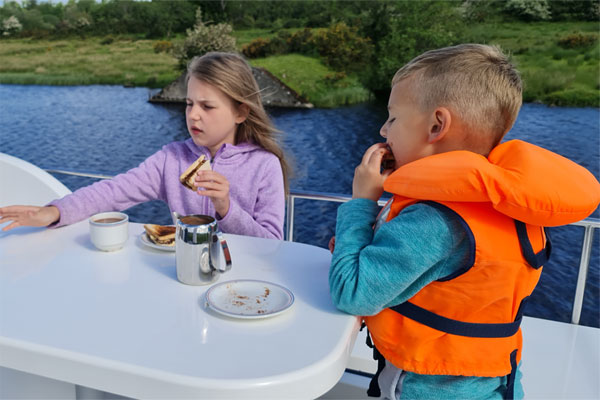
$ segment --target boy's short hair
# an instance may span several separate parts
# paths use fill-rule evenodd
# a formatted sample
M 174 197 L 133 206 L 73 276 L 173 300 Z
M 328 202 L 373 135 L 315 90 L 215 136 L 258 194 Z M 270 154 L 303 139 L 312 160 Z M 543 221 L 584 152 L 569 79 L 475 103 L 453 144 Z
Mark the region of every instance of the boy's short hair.
M 472 145 L 483 153 L 489 152 L 513 126 L 522 103 L 522 83 L 519 73 L 498 47 L 478 44 L 462 44 L 428 51 L 415 58 L 397 71 L 392 81 L 392 86 L 409 77 L 416 96 L 415 100 L 423 110 L 431 110 L 439 106 L 447 107 L 460 117 L 469 129 L 467 136 Z

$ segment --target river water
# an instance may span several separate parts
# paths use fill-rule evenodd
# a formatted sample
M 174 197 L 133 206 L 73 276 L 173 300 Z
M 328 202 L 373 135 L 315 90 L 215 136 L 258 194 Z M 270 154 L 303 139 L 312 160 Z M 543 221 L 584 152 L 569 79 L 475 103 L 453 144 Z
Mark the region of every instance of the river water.
M 26 160 L 46 169 L 63 169 L 114 175 L 137 165 L 165 144 L 175 140 L 184 140 L 188 137 L 182 106 L 152 104 L 147 101 L 152 92 L 144 88 L 125 88 L 118 86 L 40 86 L 0 85 L 0 151 Z M 354 168 L 367 147 L 381 139 L 378 134 L 379 128 L 386 118 L 386 105 L 373 103 L 333 109 L 294 110 L 290 109 L 269 109 L 270 113 L 278 129 L 282 131 L 282 141 L 294 166 L 294 175 L 291 181 L 291 189 L 350 194 Z M 551 108 L 543 105 L 525 104 L 507 139 L 522 139 L 556 152 L 584 166 L 598 178 L 600 172 L 600 110 L 592 108 Z M 569 322 L 575 289 L 583 231 L 581 227 L 560 227 L 550 229 L 553 240 L 553 258 L 544 268 L 541 280 L 526 310 L 527 315 Z M 336 210 L 338 205 L 297 199 L 296 207 L 295 240 L 325 248 L 334 231 Z M 596 233 L 581 321 L 582 325 L 599 326 L 600 311 L 599 237 Z M 168 208 L 159 201 L 136 206 L 127 211 L 134 222 L 170 223 Z M 60 175 L 55 176 L 73 190 L 91 183 L 93 179 Z

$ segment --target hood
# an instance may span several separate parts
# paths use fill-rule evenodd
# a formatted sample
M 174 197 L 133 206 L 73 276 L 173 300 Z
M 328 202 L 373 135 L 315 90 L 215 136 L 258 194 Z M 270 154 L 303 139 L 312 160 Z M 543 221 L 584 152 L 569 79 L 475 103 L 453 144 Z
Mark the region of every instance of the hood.
M 535 145 L 518 140 L 512 140 L 501 144 L 494 148 L 487 158 L 481 155 L 467 151 L 455 151 L 433 155 L 404 165 L 392 173 L 384 183 L 384 190 L 397 196 L 422 200 L 476 202 L 491 202 L 494 209 L 514 219 L 530 224 L 541 226 L 555 226 L 569 224 L 586 218 L 597 208 L 600 201 L 600 184 L 589 171 L 564 157 Z
M 237 156 L 250 152 L 259 150 L 263 150 L 260 146 L 250 143 L 244 142 L 236 145 L 225 143 L 216 153 L 214 159 L 218 158 L 220 163 L 235 163 Z M 203 146 L 197 146 L 190 137 L 185 143 L 195 156 L 205 155 L 211 161 L 211 155 L 209 149 Z

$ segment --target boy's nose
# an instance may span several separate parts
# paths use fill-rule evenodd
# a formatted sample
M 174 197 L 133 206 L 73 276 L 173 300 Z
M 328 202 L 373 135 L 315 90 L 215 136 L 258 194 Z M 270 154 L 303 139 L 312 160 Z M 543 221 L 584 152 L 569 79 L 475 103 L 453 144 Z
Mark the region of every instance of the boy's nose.
M 379 134 L 380 132 L 380 134 L 383 138 L 387 138 L 387 129 L 385 127 L 386 125 L 384 124 L 381 128 Z

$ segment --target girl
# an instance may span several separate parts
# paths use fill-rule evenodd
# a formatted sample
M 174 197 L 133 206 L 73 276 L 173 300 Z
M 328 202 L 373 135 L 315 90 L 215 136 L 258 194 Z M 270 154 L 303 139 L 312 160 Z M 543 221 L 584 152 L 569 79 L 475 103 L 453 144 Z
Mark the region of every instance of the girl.
M 29 206 L 12 206 L 0 208 L 0 223 L 13 221 L 2 229 L 7 230 L 20 226 L 47 226 L 52 228 L 69 224 L 85 219 L 96 213 L 111 210 L 124 210 L 138 203 L 158 199 L 165 201 L 171 210 L 183 215 L 196 214 L 213 215 L 223 232 L 270 238 L 282 239 L 288 169 L 283 152 L 274 137 L 276 131 L 262 105 L 259 88 L 248 63 L 237 54 L 213 52 L 193 59 L 188 66 L 187 78 L 186 123 L 191 138 L 183 142 L 170 143 L 136 167 L 109 180 L 100 181 L 76 191 L 43 207 Z M 196 191 L 191 191 L 179 182 L 179 177 L 201 154 L 210 160 L 212 171 L 199 171 L 195 179 Z

